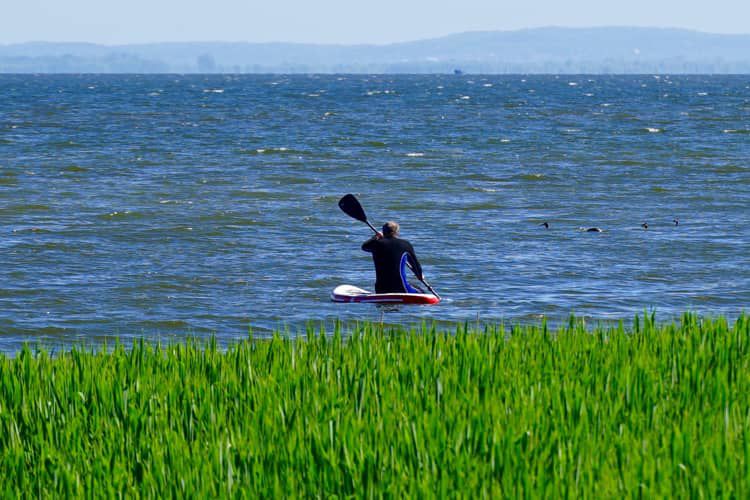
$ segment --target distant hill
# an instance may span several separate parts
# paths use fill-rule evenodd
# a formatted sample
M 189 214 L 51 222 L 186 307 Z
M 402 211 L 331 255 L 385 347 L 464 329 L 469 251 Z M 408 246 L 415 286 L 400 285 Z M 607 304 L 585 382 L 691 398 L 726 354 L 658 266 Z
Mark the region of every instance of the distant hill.
M 5 73 L 419 73 L 451 73 L 456 69 L 471 73 L 750 73 L 750 35 L 721 35 L 678 29 L 612 27 L 608 28 L 543 28 L 514 31 L 472 32 L 419 41 L 382 45 L 328 45 L 277 43 L 227 43 L 223 42 L 169 43 L 110 46 L 82 43 L 54 43 L 40 42 L 0 46 L 0 72 Z

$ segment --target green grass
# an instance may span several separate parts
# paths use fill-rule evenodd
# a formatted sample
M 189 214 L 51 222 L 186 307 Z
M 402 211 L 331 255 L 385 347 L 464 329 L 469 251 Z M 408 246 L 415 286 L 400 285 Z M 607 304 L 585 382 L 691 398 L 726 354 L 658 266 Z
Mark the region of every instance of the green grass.
M 140 342 L 130 348 L 79 349 L 53 356 L 26 348 L 12 358 L 0 357 L 0 491 L 3 496 L 195 496 L 208 497 L 369 496 L 560 497 L 750 497 L 750 318 L 742 315 L 734 324 L 687 315 L 677 324 L 658 325 L 650 315 L 626 329 L 623 325 L 590 327 L 577 320 L 553 332 L 543 323 L 525 327 L 475 326 L 392 328 L 370 323 L 298 339 L 246 340 L 225 350 L 194 342 L 164 346 Z

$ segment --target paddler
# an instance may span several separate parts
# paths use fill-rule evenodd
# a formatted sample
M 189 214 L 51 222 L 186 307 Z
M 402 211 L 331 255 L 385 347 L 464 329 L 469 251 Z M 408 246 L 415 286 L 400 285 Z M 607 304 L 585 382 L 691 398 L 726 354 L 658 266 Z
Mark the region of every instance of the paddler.
M 410 242 L 399 237 L 400 225 L 390 220 L 383 225 L 382 232 L 378 232 L 362 245 L 362 250 L 372 253 L 376 274 L 375 293 L 422 293 L 422 291 L 409 284 L 407 278 L 406 269 L 409 265 L 419 280 L 423 281 L 422 269 Z

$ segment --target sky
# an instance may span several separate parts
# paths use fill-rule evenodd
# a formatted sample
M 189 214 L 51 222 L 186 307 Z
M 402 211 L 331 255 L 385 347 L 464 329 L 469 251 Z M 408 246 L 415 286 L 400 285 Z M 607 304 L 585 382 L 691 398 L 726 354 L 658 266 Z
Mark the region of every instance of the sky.
M 698 2 L 694 0 L 372 0 L 78 0 L 0 0 L 0 44 L 20 43 L 32 41 L 87 42 L 111 45 L 118 44 L 184 41 L 285 42 L 355 44 L 359 43 L 382 44 L 431 38 L 468 31 L 517 29 L 552 26 L 579 27 L 608 26 L 631 26 L 685 28 L 714 33 L 750 33 L 750 0 L 715 0 Z

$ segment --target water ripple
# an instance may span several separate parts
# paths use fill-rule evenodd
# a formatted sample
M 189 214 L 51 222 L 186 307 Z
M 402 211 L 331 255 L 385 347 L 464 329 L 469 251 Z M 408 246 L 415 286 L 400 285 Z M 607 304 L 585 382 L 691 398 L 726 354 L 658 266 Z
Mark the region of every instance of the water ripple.
M 750 240 L 750 148 L 747 118 L 748 89 L 745 76 L 720 76 L 559 78 L 547 76 L 486 76 L 473 82 L 451 76 L 232 76 L 86 75 L 42 76 L 0 75 L 0 92 L 14 97 L 0 101 L 0 224 L 3 265 L 0 269 L 0 350 L 14 351 L 24 341 L 44 341 L 63 346 L 84 339 L 135 338 L 214 333 L 225 341 L 282 328 L 295 333 L 309 322 L 366 319 L 390 322 L 473 320 L 535 321 L 542 315 L 561 321 L 572 312 L 600 320 L 626 318 L 653 307 L 665 320 L 686 310 L 734 316 L 750 302 L 746 249 Z M 371 230 L 341 213 L 335 203 L 347 191 L 361 198 L 374 225 L 395 218 L 416 248 L 429 279 L 446 299 L 437 307 L 387 309 L 330 303 L 328 293 L 338 283 L 372 286 L 372 259 L 358 248 Z M 577 230 L 601 226 L 602 234 Z

